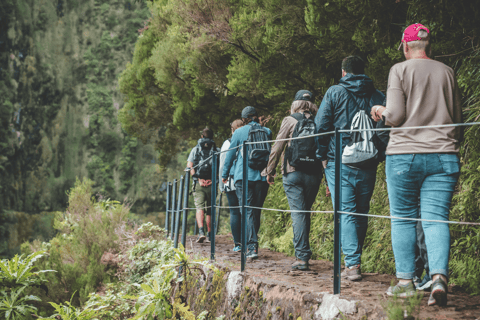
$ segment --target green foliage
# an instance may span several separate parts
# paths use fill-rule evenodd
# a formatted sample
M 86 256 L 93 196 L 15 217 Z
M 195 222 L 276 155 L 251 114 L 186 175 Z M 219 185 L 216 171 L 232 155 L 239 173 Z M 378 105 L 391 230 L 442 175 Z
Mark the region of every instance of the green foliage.
M 125 229 L 129 209 L 127 205 L 122 205 L 118 201 L 101 199 L 97 202 L 92 196 L 92 181 L 87 179 L 81 181 L 77 179 L 75 186 L 69 193 L 69 206 L 65 214 L 58 214 L 55 220 L 55 226 L 61 233 L 51 240 L 48 246 L 49 259 L 41 262 L 37 265 L 42 269 L 53 269 L 57 271 L 54 275 L 48 275 L 50 293 L 55 301 L 65 301 L 67 292 L 79 291 L 74 300 L 75 304 L 86 301 L 90 292 L 95 291 L 99 284 L 113 281 L 114 271 L 109 269 L 106 265 L 101 263 L 102 255 L 110 250 L 118 251 L 118 230 Z
M 155 274 L 151 286 L 144 283 L 138 286 L 142 288 L 143 290 L 135 305 L 137 313 L 133 319 L 153 319 L 154 315 L 160 319 L 164 319 L 172 317 L 172 308 L 169 301 L 169 297 L 168 293 L 171 287 L 170 282 L 175 280 L 177 274 L 172 268 L 163 273 L 160 280 Z
M 16 255 L 11 260 L 4 259 L 0 261 L 0 287 L 14 288 L 19 287 L 25 287 L 35 285 L 39 285 L 47 280 L 38 277 L 43 273 L 50 272 L 55 272 L 55 270 L 43 270 L 32 272 L 35 268 L 34 263 L 44 256 L 44 252 L 38 251 L 27 256 L 23 259 L 23 255 Z
M 106 292 L 102 295 L 95 293 L 90 293 L 89 299 L 86 303 L 85 306 L 92 308 L 104 307 L 100 311 L 100 318 L 103 320 L 126 319 L 131 317 L 134 315 L 135 311 L 133 300 L 128 297 L 127 293 L 131 286 L 129 286 L 125 283 L 121 282 L 122 283 L 115 284 L 111 283 L 106 285 Z
M 158 240 L 153 240 L 149 241 L 141 241 L 130 250 L 128 258 L 132 261 L 131 265 L 126 268 L 130 276 L 130 281 L 137 283 L 141 281 L 145 274 L 149 273 L 155 265 L 162 265 L 169 264 L 173 259 L 175 253 L 170 241 Z
M 28 287 L 24 286 L 23 287 L 11 289 L 9 292 L 2 290 L 0 292 L 2 295 L 0 302 L 0 316 L 3 316 L 7 320 L 23 320 L 32 319 L 31 314 L 36 312 L 37 308 L 31 305 L 31 301 L 40 301 L 40 298 L 32 295 L 24 295 L 23 291 Z
M 63 320 L 87 320 L 96 319 L 100 312 L 99 311 L 106 307 L 102 306 L 95 309 L 92 309 L 88 307 L 82 309 L 74 307 L 72 303 L 74 293 L 70 301 L 65 301 L 65 304 L 58 304 L 51 302 L 50 303 L 54 308 L 56 313 L 51 316 L 47 318 L 38 318 L 40 319 L 47 320 L 49 319 L 54 320 L 60 318 Z
M 417 292 L 412 296 L 408 297 L 404 299 L 400 298 L 396 295 L 382 302 L 383 309 L 386 311 L 388 319 L 392 320 L 415 319 L 418 314 L 420 307 L 421 302 L 422 304 L 423 295 Z M 391 285 L 394 286 L 394 282 L 392 281 Z

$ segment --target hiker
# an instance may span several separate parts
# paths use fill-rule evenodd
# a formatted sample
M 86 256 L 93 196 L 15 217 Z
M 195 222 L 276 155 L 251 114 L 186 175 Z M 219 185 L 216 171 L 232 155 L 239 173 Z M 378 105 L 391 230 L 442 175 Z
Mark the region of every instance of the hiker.
M 386 174 L 391 216 L 397 217 L 418 218 L 418 196 L 420 195 L 421 219 L 448 221 L 450 204 L 460 172 L 459 149 L 463 136 L 462 127 L 444 127 L 407 130 L 392 130 L 386 152 Z M 420 24 L 412 24 L 405 29 L 399 49 L 402 48 L 406 61 L 394 65 L 390 70 L 388 82 L 386 107 L 379 105 L 372 108 L 372 115 L 375 120 L 384 119 L 386 124 L 395 127 L 406 127 L 451 124 L 462 122 L 461 98 L 454 70 L 442 63 L 431 59 L 430 32 L 428 28 Z M 430 276 L 433 280 L 428 305 L 446 305 L 447 301 L 448 264 L 450 247 L 449 224 L 424 221 L 422 223 L 428 255 Z M 415 259 L 416 221 L 391 219 L 392 247 L 394 252 L 398 284 L 388 289 L 386 294 L 406 297 L 416 292 L 412 280 L 415 275 Z
M 236 194 L 234 182 L 233 178 L 233 174 L 228 173 L 227 183 L 223 184 L 221 177 L 226 156 L 227 153 L 225 151 L 229 149 L 231 142 L 231 138 L 228 138 L 223 144 L 221 148 L 220 161 L 219 169 L 220 181 L 219 187 L 221 192 L 225 193 L 227 198 L 228 203 L 230 208 L 230 224 L 233 238 L 234 242 L 233 252 L 241 252 L 241 215 L 238 198 Z M 240 118 L 231 123 L 231 129 L 232 135 L 235 131 L 235 130 L 243 126 L 243 122 Z
M 373 106 L 384 102 L 384 94 L 375 88 L 371 79 L 364 74 L 365 62 L 358 56 L 350 56 L 342 60 L 342 77 L 337 85 L 330 87 L 325 94 L 315 119 L 317 133 L 329 132 L 336 128 L 343 129 L 351 129 L 352 123 L 356 126 L 365 125 L 371 127 L 373 123 L 370 117 L 370 111 Z M 370 130 L 343 135 L 342 143 L 341 194 L 342 211 L 368 214 L 370 207 L 369 203 L 372 196 L 375 184 L 378 161 L 378 150 L 372 146 L 371 138 L 373 134 Z M 362 280 L 361 269 L 361 257 L 363 245 L 367 230 L 368 217 L 342 214 L 341 218 L 341 244 L 344 255 L 345 269 L 342 273 L 342 277 L 352 281 Z M 326 179 L 331 193 L 332 202 L 335 203 L 335 135 L 324 135 L 317 137 L 317 155 L 324 163 Z
M 240 147 L 227 153 L 222 173 L 222 182 L 226 184 L 230 173 L 233 171 L 235 187 L 239 203 L 242 203 L 243 193 L 243 158 L 242 143 L 250 141 L 260 141 L 271 140 L 272 134 L 271 130 L 265 127 L 259 126 L 257 110 L 249 105 L 242 110 L 242 119 L 245 125 L 233 132 L 230 148 Z M 270 146 L 268 143 L 248 144 L 248 193 L 246 201 L 248 206 L 257 207 L 262 207 L 268 191 L 269 186 L 266 181 L 266 177 L 261 174 L 263 169 L 267 166 L 270 150 Z M 258 240 L 257 236 L 260 225 L 260 209 L 247 208 L 247 247 L 248 251 L 246 257 L 250 259 L 258 259 Z
M 311 215 L 310 211 L 318 192 L 323 172 L 320 161 L 316 159 L 316 139 L 312 138 L 283 141 L 276 141 L 272 148 L 268 164 L 266 169 L 267 181 L 271 186 L 274 182 L 274 178 L 278 162 L 282 157 L 282 166 L 283 184 L 290 208 L 294 235 L 293 240 L 296 260 L 292 265 L 292 269 L 309 270 L 309 260 L 312 254 L 309 242 Z M 311 102 L 312 92 L 305 90 L 300 90 L 296 94 L 290 109 L 290 115 L 284 118 L 277 136 L 275 140 L 315 134 L 315 124 L 313 120 L 318 110 L 317 106 Z
M 432 283 L 429 273 L 428 258 L 423 229 L 421 221 L 418 221 L 416 225 L 416 232 L 417 238 L 415 250 L 415 276 L 413 280 L 416 290 L 429 290 Z M 379 151 L 379 162 L 385 161 L 386 157 L 386 150 L 390 137 L 390 131 L 386 130 L 384 131 L 376 131 L 373 136 L 372 140 Z M 389 128 L 391 127 L 386 125 L 383 119 L 375 119 L 377 122 L 376 129 Z M 418 197 L 419 217 L 420 215 L 420 197 Z M 422 278 L 423 272 L 426 271 L 426 275 Z M 386 105 L 386 101 L 385 99 L 382 105 Z
M 199 230 L 199 235 L 196 242 L 201 243 L 205 240 L 210 243 L 211 229 L 211 210 L 209 207 L 211 206 L 212 186 L 212 159 L 206 160 L 216 152 L 221 151 L 216 146 L 213 140 L 213 131 L 207 127 L 201 131 L 201 139 L 199 139 L 197 144 L 191 151 L 187 160 L 187 168 L 191 168 L 190 173 L 193 178 L 193 192 L 196 211 L 196 217 Z M 205 237 L 204 224 L 204 216 L 206 213 L 206 222 L 208 231 Z M 197 169 L 193 167 L 198 165 Z

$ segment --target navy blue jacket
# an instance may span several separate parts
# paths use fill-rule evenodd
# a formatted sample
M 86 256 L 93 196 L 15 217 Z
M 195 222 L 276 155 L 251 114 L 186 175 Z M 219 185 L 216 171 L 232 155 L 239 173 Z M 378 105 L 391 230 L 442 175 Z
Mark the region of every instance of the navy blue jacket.
M 345 77 L 341 78 L 339 84 L 333 86 L 328 89 L 321 103 L 315 119 L 316 129 L 316 133 L 321 133 L 335 130 L 335 128 L 344 129 L 350 129 L 353 118 L 358 110 L 363 109 L 369 116 L 373 105 L 382 105 L 385 98 L 384 94 L 374 88 L 373 81 L 367 76 L 363 74 L 354 75 L 348 73 Z M 332 134 L 317 137 L 317 157 L 322 160 L 333 160 L 335 156 L 335 136 Z M 342 133 L 342 150 L 351 141 L 348 133 Z

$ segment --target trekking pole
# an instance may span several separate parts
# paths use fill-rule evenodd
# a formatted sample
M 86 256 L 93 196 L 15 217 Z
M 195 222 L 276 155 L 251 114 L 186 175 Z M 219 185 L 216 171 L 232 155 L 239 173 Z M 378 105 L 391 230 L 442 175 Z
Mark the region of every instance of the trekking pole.
M 341 282 L 341 246 L 340 242 L 341 236 L 341 229 L 340 216 L 339 211 L 342 211 L 341 204 L 341 199 L 342 197 L 341 192 L 342 188 L 341 167 L 342 163 L 341 159 L 342 141 L 341 137 L 342 135 L 338 128 L 335 128 L 335 174 L 334 217 L 334 294 L 340 294 Z
M 175 223 L 175 231 L 174 248 L 178 248 L 179 233 L 180 221 L 180 212 L 182 209 L 182 205 L 184 186 L 184 179 L 183 174 L 180 179 L 179 186 L 178 204 L 176 212 Z
M 241 240 L 242 244 L 241 253 L 241 271 L 243 272 L 245 269 L 246 259 L 246 255 L 247 251 L 246 250 L 247 242 L 246 237 L 247 219 L 246 217 L 247 213 L 246 211 L 248 179 L 247 164 L 248 159 L 247 158 L 247 151 L 248 145 L 244 142 L 242 146 L 243 156 L 243 165 L 242 188 L 242 201 L 241 206 L 242 210 L 241 223 L 241 227 L 242 235 Z
M 216 211 L 216 207 L 217 185 L 217 153 L 213 153 L 212 162 L 212 193 L 211 198 L 212 196 L 211 207 L 211 230 L 210 234 L 211 248 L 211 255 L 210 259 L 215 262 L 215 237 L 216 225 L 215 221 Z
M 187 225 L 188 205 L 189 194 L 190 178 L 190 172 L 186 172 L 185 177 L 185 185 L 184 204 L 183 209 L 182 230 L 182 244 L 185 250 L 186 242 Z
M 171 184 L 169 181 L 167 184 L 167 188 L 166 205 L 165 224 L 165 229 L 167 236 L 166 236 L 168 239 L 168 228 L 170 204 L 171 190 Z
M 171 216 L 170 223 L 171 221 L 170 235 L 170 239 L 173 240 L 174 236 L 174 228 L 175 214 L 177 195 L 177 181 L 178 180 L 174 179 L 173 184 L 173 192 L 172 203 Z

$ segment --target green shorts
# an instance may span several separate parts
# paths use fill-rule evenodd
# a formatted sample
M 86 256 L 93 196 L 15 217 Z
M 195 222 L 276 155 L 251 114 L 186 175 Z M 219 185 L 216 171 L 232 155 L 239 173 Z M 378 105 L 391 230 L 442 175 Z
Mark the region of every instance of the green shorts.
M 211 185 L 207 187 L 203 187 L 198 184 L 195 187 L 194 197 L 194 201 L 196 209 L 200 210 L 204 209 L 206 214 L 210 215 L 211 211 L 211 207 L 205 210 L 204 208 L 210 206 L 211 204 L 212 189 L 212 185 Z

